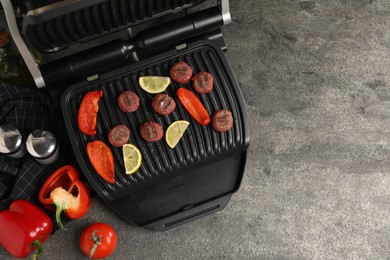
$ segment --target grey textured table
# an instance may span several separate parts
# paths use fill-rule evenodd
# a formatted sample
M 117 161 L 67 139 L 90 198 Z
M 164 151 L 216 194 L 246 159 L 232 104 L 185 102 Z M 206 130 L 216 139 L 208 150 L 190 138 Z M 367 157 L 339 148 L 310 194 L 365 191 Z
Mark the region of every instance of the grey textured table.
M 117 249 L 110 259 L 390 259 L 390 253 L 390 6 L 389 0 L 317 0 L 309 1 L 231 0 L 232 23 L 223 29 L 228 48 L 227 56 L 241 86 L 251 121 L 251 139 L 246 170 L 241 187 L 224 210 L 165 232 L 158 232 L 128 225 L 97 200 L 92 201 L 92 208 L 86 216 L 68 225 L 68 230 L 58 232 L 45 243 L 46 251 L 43 259 L 84 259 L 77 242 L 84 226 L 97 221 L 107 222 L 117 230 L 119 242 Z M 0 259 L 7 259 L 7 253 L 0 248 Z

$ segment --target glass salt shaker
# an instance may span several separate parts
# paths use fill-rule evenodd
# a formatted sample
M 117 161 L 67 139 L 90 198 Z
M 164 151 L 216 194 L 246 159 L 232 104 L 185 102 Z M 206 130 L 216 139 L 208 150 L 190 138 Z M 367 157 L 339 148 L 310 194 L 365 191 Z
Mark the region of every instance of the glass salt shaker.
M 14 158 L 19 158 L 23 157 L 26 153 L 26 147 L 23 141 L 23 137 L 20 131 L 14 126 L 10 124 L 5 124 L 0 126 L 0 153 L 8 156 Z
M 31 156 L 33 156 L 36 161 L 40 163 L 45 165 L 53 163 L 59 158 L 59 147 L 56 139 L 54 135 L 50 132 L 42 129 L 38 129 L 33 131 L 28 137 L 26 143 L 27 150 Z

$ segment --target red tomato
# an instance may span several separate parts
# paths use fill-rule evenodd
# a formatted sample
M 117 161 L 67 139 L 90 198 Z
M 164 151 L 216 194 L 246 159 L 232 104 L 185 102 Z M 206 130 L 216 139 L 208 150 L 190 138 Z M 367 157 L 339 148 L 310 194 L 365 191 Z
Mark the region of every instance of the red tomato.
M 103 223 L 98 222 L 91 225 L 84 229 L 81 235 L 80 240 L 80 245 L 81 249 L 85 255 L 93 259 L 104 258 L 112 254 L 116 247 L 117 241 L 117 236 L 115 231 L 110 225 Z

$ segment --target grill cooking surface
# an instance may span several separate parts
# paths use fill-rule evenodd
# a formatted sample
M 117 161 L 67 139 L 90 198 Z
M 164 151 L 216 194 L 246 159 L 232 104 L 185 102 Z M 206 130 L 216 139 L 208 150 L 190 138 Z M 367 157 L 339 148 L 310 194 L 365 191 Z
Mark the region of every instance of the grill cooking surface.
M 223 53 L 208 41 L 201 41 L 180 52 L 172 51 L 158 56 L 102 76 L 98 81 L 90 83 L 80 83 L 67 89 L 62 98 L 61 104 L 72 145 L 81 168 L 86 177 L 95 190 L 103 199 L 112 200 L 167 178 L 171 178 L 192 169 L 246 149 L 249 142 L 248 128 L 246 124 L 244 105 L 241 93 Z M 199 94 L 194 91 L 189 83 L 185 86 L 196 93 L 210 115 L 222 108 L 232 111 L 234 122 L 232 129 L 225 133 L 217 133 L 210 124 L 203 127 L 194 121 L 177 99 L 176 90 L 183 86 L 173 81 L 165 92 L 174 98 L 177 106 L 174 112 L 168 116 L 162 116 L 153 111 L 151 103 L 154 95 L 143 91 L 138 84 L 138 77 L 147 75 L 169 76 L 169 68 L 178 61 L 185 61 L 194 69 L 194 73 L 201 71 L 210 72 L 214 77 L 214 87 L 211 93 L 205 94 Z M 129 143 L 136 145 L 142 153 L 143 161 L 139 170 L 132 175 L 126 175 L 122 156 L 122 148 L 116 148 L 110 145 L 107 137 L 110 129 L 119 124 L 124 124 L 128 126 L 131 132 Z M 141 138 L 139 132 L 140 125 L 147 121 L 155 121 L 162 125 L 165 131 L 169 125 L 176 120 L 189 120 L 190 125 L 177 146 L 173 149 L 169 148 L 165 141 L 165 137 L 156 143 L 148 143 Z M 87 142 L 99 139 L 105 142 L 112 150 L 115 161 L 115 184 L 110 184 L 104 181 L 95 171 L 89 161 L 86 151 Z M 97 134 L 93 136 L 87 136 L 79 131 L 77 123 L 77 114 L 83 95 L 89 91 L 103 89 L 103 96 L 99 102 L 99 110 L 97 120 Z M 117 96 L 126 90 L 132 90 L 140 97 L 140 107 L 134 113 L 125 113 L 120 110 L 117 104 Z

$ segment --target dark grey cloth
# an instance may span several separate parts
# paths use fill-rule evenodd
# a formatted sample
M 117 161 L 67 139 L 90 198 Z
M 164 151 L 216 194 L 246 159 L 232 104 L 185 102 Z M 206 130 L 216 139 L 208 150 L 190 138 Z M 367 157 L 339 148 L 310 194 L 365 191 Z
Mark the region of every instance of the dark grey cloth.
M 13 200 L 18 198 L 29 200 L 38 206 L 38 195 L 40 187 L 55 169 L 70 162 L 75 162 L 63 119 L 60 111 L 56 109 L 49 95 L 33 87 L 28 88 L 15 86 L 6 83 L 0 82 L 0 124 L 11 124 L 17 127 L 23 134 L 26 138 L 34 129 L 44 129 L 53 133 L 58 141 L 60 149 L 60 159 L 50 165 L 44 165 L 40 164 L 27 154 L 27 155 L 19 159 L 14 159 L 4 155 L 0 155 L 0 210 L 4 209 Z

